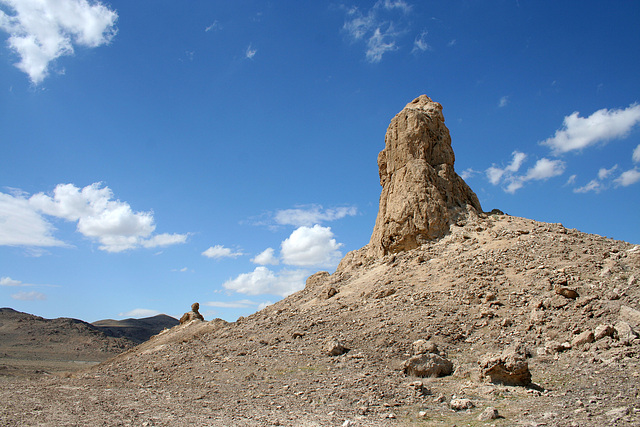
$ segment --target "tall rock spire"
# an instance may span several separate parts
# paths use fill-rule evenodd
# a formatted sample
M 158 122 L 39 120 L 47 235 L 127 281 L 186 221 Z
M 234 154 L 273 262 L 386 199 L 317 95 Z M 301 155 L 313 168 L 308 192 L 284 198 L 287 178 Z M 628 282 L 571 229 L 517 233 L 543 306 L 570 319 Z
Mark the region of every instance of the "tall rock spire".
M 444 236 L 458 216 L 470 212 L 482 212 L 478 197 L 454 170 L 455 158 L 448 129 L 445 125 L 441 105 L 423 94 L 408 104 L 392 119 L 385 136 L 385 147 L 378 155 L 379 172 L 382 189 L 378 214 L 369 245 L 369 254 L 378 256 L 416 248 L 427 241 Z

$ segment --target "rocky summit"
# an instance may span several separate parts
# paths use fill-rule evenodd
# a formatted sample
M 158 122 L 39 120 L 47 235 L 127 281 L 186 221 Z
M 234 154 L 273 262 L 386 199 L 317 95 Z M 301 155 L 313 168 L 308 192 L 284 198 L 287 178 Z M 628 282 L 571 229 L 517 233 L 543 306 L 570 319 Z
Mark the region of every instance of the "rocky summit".
M 640 290 L 640 246 L 548 223 L 482 211 L 475 195 L 453 171 L 453 153 L 439 104 L 422 95 L 393 119 L 379 160 L 382 189 L 378 219 L 370 244 L 346 255 L 334 273 L 318 272 L 308 278 L 304 289 L 252 315 L 233 322 L 192 320 L 156 335 L 148 341 L 89 370 L 66 377 L 51 376 L 34 381 L 0 378 L 0 420 L 2 425 L 276 426 L 447 426 L 460 425 L 523 426 L 631 426 L 640 424 Z

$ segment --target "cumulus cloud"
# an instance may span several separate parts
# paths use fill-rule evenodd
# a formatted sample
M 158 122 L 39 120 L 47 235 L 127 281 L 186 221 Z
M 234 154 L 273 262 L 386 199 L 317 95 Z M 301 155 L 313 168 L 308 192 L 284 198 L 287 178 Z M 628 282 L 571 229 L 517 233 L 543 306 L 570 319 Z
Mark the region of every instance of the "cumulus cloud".
M 368 61 L 372 63 L 380 62 L 384 54 L 398 49 L 396 42 L 399 37 L 405 32 L 403 31 L 395 31 L 396 21 L 391 19 L 388 15 L 395 10 L 399 11 L 402 16 L 406 16 L 413 7 L 406 2 L 401 0 L 394 1 L 390 0 L 382 0 L 375 3 L 370 9 L 363 13 L 356 6 L 347 10 L 347 16 L 343 28 L 354 41 L 365 41 L 367 49 L 365 54 Z M 427 32 L 424 32 L 414 40 L 414 49 L 422 50 L 426 50 L 428 47 L 424 38 Z
M 229 280 L 222 285 L 226 289 L 249 295 L 271 294 L 285 297 L 304 288 L 306 279 L 309 273 L 305 270 L 284 270 L 276 273 L 263 266 L 258 266 L 253 272 L 241 274 L 234 279 Z
M 71 184 L 58 184 L 52 194 L 38 193 L 27 199 L 25 195 L 11 196 L 0 193 L 0 217 L 8 219 L 9 223 L 0 222 L 0 244 L 31 246 L 60 246 L 64 244 L 51 237 L 53 226 L 45 220 L 44 215 L 60 218 L 77 223 L 77 231 L 83 235 L 100 242 L 99 249 L 111 252 L 118 252 L 141 247 L 151 248 L 160 247 L 186 242 L 188 234 L 162 234 L 154 235 L 155 226 L 152 212 L 134 212 L 128 203 L 113 199 L 113 194 L 111 190 L 100 183 L 95 183 L 81 189 Z M 17 231 L 10 228 L 12 224 L 18 226 Z M 30 231 L 35 231 L 34 236 L 25 235 Z
M 504 168 L 500 168 L 494 165 L 486 170 L 486 175 L 489 181 L 494 185 L 504 184 L 504 192 L 513 193 L 523 187 L 526 182 L 536 180 L 545 180 L 563 174 L 566 166 L 565 163 L 559 160 L 552 160 L 545 158 L 539 159 L 533 167 L 529 168 L 524 175 L 520 175 L 516 174 L 526 159 L 526 154 L 514 150 L 511 163 Z
M 357 214 L 357 209 L 354 207 L 342 207 L 332 208 L 324 210 L 321 205 L 313 205 L 309 206 L 303 206 L 292 209 L 278 210 L 275 215 L 275 220 L 279 225 L 309 226 L 327 221 L 332 221 L 341 219 L 347 216 L 353 216 Z
M 598 178 L 602 180 L 608 178 L 618 167 L 617 163 L 616 165 L 615 165 L 609 169 L 603 168 L 599 169 L 598 174 Z
M 505 175 L 509 176 L 518 171 L 527 156 L 525 153 L 514 151 L 512 154 L 512 162 L 502 169 L 494 165 L 486 170 L 487 177 L 492 184 L 495 185 L 499 184 L 502 179 Z
M 614 139 L 626 137 L 634 126 L 640 121 L 640 105 L 633 104 L 626 108 L 610 110 L 602 109 L 585 118 L 579 117 L 579 112 L 575 112 L 564 118 L 563 128 L 557 131 L 553 137 L 540 143 L 550 147 L 555 155 L 575 150 L 579 150 Z
M 616 184 L 624 187 L 629 186 L 636 183 L 640 181 L 640 171 L 636 168 L 623 172 L 617 179 L 613 180 Z
M 216 245 L 211 247 L 210 247 L 202 253 L 202 255 L 211 258 L 215 259 L 228 258 L 236 258 L 243 255 L 243 253 L 239 251 L 234 253 L 233 250 L 225 247 L 221 245 Z
M 312 227 L 302 226 L 293 231 L 291 235 L 281 243 L 281 256 L 284 263 L 289 265 L 304 266 L 319 266 L 331 267 L 337 265 L 342 255 L 339 249 L 342 245 L 336 241 L 330 227 L 323 227 L 317 224 Z
M 118 17 L 117 13 L 99 2 L 83 0 L 0 0 L 0 4 L 6 7 L 5 12 L 0 8 L 0 28 L 9 34 L 8 45 L 20 58 L 16 66 L 28 75 L 33 84 L 40 84 L 48 74 L 50 63 L 63 55 L 72 55 L 75 47 L 79 46 L 92 48 L 109 43 L 116 34 L 115 24 Z
M 273 248 L 268 248 L 264 250 L 264 251 L 250 260 L 255 264 L 264 265 L 278 265 L 280 260 L 275 256 L 275 252 Z
M 16 300 L 25 301 L 37 301 L 46 300 L 47 298 L 45 294 L 35 291 L 31 291 L 27 292 L 19 292 L 15 294 L 12 294 L 11 297 Z
M 0 245 L 9 246 L 28 246 L 45 247 L 66 246 L 66 244 L 53 236 L 55 228 L 38 213 L 34 209 L 22 195 L 15 196 L 3 193 L 0 193 Z
M 138 318 L 151 317 L 161 314 L 162 313 L 156 310 L 140 308 L 136 308 L 127 312 L 119 313 L 118 316 L 123 317 Z

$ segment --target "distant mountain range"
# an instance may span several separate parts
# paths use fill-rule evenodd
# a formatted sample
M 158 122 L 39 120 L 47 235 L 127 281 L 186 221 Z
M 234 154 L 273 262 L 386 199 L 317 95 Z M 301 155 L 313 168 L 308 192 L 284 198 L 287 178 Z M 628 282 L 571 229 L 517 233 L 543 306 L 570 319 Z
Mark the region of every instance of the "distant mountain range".
M 8 308 L 0 308 L 0 374 L 5 373 L 49 371 L 74 370 L 83 364 L 99 363 L 117 355 L 147 340 L 164 329 L 172 327 L 180 323 L 177 319 L 166 315 L 160 315 L 142 319 L 110 320 L 102 320 L 92 324 L 78 319 L 66 318 L 47 319 Z

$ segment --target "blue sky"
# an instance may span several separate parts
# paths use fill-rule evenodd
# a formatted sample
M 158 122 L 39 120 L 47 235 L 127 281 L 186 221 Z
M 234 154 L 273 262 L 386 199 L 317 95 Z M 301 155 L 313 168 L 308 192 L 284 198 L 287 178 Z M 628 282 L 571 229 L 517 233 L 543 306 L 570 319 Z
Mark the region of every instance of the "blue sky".
M 205 317 L 235 320 L 302 288 L 308 275 L 320 270 L 333 271 L 343 254 L 367 244 L 375 221 L 380 191 L 376 162 L 390 118 L 422 93 L 441 103 L 452 138 L 457 170 L 477 194 L 485 210 L 492 209 L 640 244 L 640 26 L 640 3 L 633 1 L 604 2 L 510 1 L 422 1 L 397 0 L 328 2 L 170 1 L 0 0 L 0 305 L 47 317 L 74 317 L 89 321 L 107 318 L 143 317 L 161 312 L 180 317 L 197 300 Z

